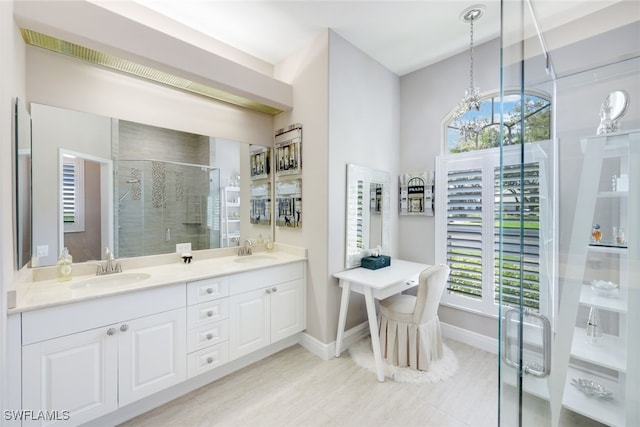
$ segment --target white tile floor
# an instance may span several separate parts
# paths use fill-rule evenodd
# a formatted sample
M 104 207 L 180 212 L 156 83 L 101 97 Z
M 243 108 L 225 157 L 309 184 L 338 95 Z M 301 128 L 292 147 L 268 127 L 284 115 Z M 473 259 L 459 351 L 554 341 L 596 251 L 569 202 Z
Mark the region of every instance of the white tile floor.
M 216 426 L 270 427 L 291 426 L 342 426 L 347 427 L 394 426 L 474 427 L 497 426 L 498 391 L 497 378 L 497 359 L 496 355 L 447 339 L 446 344 L 456 353 L 460 371 L 453 377 L 437 384 L 401 384 L 388 380 L 380 384 L 373 374 L 352 362 L 346 351 L 340 358 L 324 361 L 297 345 L 190 393 L 163 406 L 133 419 L 122 425 L 128 427 L 193 426 L 197 427 Z M 524 426 L 548 426 L 546 402 L 528 397 L 527 402 L 529 421 Z M 568 411 L 562 411 L 561 426 L 595 426 L 600 425 Z

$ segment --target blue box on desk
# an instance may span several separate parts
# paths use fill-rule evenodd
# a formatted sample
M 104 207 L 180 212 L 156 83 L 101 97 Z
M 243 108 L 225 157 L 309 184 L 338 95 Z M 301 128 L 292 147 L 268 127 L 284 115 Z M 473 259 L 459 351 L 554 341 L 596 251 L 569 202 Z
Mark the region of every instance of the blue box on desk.
M 374 270 L 390 266 L 391 264 L 391 260 L 389 256 L 381 255 L 376 257 L 374 256 L 363 257 L 361 260 L 361 267 L 369 269 Z

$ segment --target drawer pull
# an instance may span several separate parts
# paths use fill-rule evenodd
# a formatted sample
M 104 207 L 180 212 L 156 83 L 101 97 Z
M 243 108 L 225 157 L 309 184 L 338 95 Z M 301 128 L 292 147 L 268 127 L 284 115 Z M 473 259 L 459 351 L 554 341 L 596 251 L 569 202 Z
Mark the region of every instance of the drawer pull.
M 117 332 L 115 328 L 109 328 L 106 333 L 107 333 L 108 336 L 112 336 L 116 334 L 116 332 Z
M 208 317 L 213 317 L 214 313 L 214 310 L 210 310 L 206 313 Z
M 411 286 L 409 285 L 414 285 L 416 283 L 415 280 L 409 280 L 411 281 L 407 281 L 406 284 L 406 285 Z
M 214 362 L 214 358 L 210 356 L 209 356 L 206 361 L 207 361 L 208 364 L 210 364 Z
M 213 288 L 207 288 L 206 292 L 209 294 L 212 294 L 213 292 Z
M 211 340 L 213 338 L 213 334 L 212 333 L 208 333 L 206 336 L 207 341 L 208 340 Z
M 129 328 L 130 327 L 126 324 L 122 324 L 124 325 L 121 325 L 120 329 L 122 332 L 126 332 Z

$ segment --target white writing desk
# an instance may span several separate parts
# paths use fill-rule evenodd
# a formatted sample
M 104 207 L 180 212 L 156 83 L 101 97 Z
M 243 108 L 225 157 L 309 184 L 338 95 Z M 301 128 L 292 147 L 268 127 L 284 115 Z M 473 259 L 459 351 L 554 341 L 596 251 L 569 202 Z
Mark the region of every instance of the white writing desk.
M 335 278 L 339 279 L 339 285 L 342 289 L 340 310 L 335 352 L 336 357 L 340 357 L 350 295 L 351 291 L 364 295 L 365 299 L 369 326 L 376 369 L 377 378 L 380 382 L 384 382 L 384 367 L 381 353 L 375 303 L 375 299 L 383 299 L 418 285 L 418 277 L 421 272 L 430 266 L 429 265 L 400 260 L 392 259 L 390 266 L 375 270 L 371 270 L 360 267 L 332 274 Z

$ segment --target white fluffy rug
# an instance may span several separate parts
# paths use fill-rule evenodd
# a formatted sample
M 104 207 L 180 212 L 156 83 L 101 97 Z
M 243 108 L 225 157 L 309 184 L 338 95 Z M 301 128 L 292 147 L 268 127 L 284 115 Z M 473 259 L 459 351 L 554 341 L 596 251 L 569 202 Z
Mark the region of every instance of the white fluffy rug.
M 458 369 L 458 362 L 454 352 L 444 344 L 444 356 L 442 359 L 432 362 L 429 371 L 424 371 L 414 370 L 407 367 L 400 367 L 391 365 L 384 361 L 385 377 L 389 378 L 400 383 L 435 383 L 446 379 L 454 375 Z M 367 336 L 349 347 L 349 352 L 352 359 L 356 364 L 374 373 L 376 372 L 371 343 L 371 339 Z

